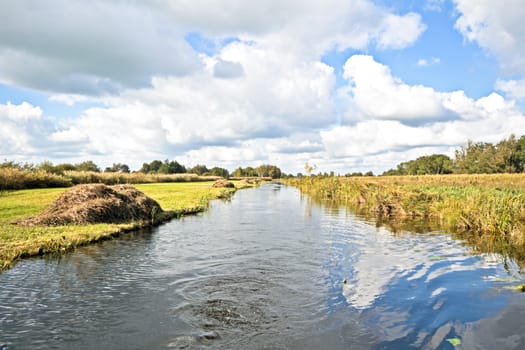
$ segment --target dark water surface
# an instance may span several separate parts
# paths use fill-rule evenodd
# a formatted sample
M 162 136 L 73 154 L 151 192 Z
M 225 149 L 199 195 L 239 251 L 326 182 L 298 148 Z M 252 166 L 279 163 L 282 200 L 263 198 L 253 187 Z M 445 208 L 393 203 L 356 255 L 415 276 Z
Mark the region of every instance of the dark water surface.
M 230 203 L 214 202 L 209 211 L 201 215 L 173 221 L 149 232 L 130 234 L 123 238 L 79 249 L 60 258 L 31 259 L 20 262 L 12 269 L 0 274 L 0 349 L 192 349 L 196 348 L 241 349 L 453 349 L 456 342 L 456 349 L 525 349 L 525 294 L 512 290 L 525 279 L 512 263 L 497 255 L 472 255 L 462 243 L 443 233 L 395 234 L 359 219 L 343 209 L 321 207 L 311 203 L 294 188 L 267 185 L 257 189 L 238 191 Z

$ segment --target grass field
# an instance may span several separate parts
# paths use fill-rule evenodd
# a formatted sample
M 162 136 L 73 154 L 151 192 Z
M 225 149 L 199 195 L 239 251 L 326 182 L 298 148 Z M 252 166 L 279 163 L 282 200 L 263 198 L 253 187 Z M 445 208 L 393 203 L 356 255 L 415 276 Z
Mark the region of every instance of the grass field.
M 305 177 L 287 180 L 287 183 L 297 187 L 303 192 L 321 201 L 335 203 L 349 207 L 356 212 L 376 219 L 393 227 L 409 226 L 415 222 L 426 222 L 428 226 L 458 234 L 483 251 L 511 252 L 520 260 L 525 261 L 525 208 L 525 174 L 499 174 L 497 175 L 456 175 L 377 177 Z
M 28 227 L 12 224 L 14 221 L 36 215 L 57 198 L 67 188 L 53 188 L 51 189 L 42 189 L 11 191 L 0 192 L 0 270 L 8 267 L 18 258 L 49 253 L 59 253 L 71 250 L 78 246 L 114 237 L 124 232 L 149 225 L 149 223 L 137 222 L 122 224 L 70 225 L 49 227 L 45 226 L 38 226 Z M 229 198 L 233 193 L 235 189 L 211 188 L 212 182 L 175 182 L 134 185 L 140 190 L 157 201 L 165 211 L 169 211 L 170 218 L 205 210 L 210 200 L 220 198 Z

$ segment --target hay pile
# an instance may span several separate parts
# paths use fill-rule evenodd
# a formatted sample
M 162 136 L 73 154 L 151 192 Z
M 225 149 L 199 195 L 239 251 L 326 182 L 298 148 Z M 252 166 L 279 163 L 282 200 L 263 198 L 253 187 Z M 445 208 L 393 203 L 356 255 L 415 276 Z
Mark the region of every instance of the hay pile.
M 220 179 L 216 181 L 215 182 L 212 186 L 214 188 L 235 188 L 234 184 L 224 179 Z
M 40 214 L 35 217 L 20 221 L 17 223 L 30 226 L 35 225 L 93 224 L 98 223 L 126 223 L 134 221 L 158 221 L 163 211 L 157 202 L 131 186 L 125 185 L 108 186 L 101 184 L 88 184 L 76 186 L 66 191 Z

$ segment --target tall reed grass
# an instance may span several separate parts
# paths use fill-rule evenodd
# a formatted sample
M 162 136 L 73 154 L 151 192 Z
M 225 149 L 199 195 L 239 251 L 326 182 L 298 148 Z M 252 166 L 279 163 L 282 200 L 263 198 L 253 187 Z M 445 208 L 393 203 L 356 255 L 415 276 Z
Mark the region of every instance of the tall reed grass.
M 345 205 L 360 213 L 373 216 L 382 221 L 398 223 L 424 220 L 441 229 L 467 236 L 472 242 L 482 244 L 486 247 L 498 248 L 505 244 L 511 245 L 513 249 L 525 251 L 525 200 L 525 174 L 498 174 L 496 175 L 453 175 L 343 178 L 335 177 L 305 177 L 285 180 L 287 183 L 297 187 L 303 192 L 323 201 L 329 201 Z
M 103 183 L 107 185 L 124 184 L 166 183 L 177 182 L 189 182 L 212 181 L 222 178 L 218 176 L 201 176 L 194 174 L 155 174 L 133 173 L 104 173 L 81 171 L 65 171 L 62 175 L 41 171 L 33 171 L 23 170 L 16 168 L 0 168 L 0 190 L 14 190 L 40 188 L 67 187 L 79 184 L 94 183 Z

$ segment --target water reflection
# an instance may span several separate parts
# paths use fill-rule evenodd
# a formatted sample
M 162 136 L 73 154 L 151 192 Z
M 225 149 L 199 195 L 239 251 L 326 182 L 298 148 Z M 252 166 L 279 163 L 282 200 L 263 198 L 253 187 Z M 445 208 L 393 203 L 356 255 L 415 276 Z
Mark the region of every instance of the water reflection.
M 512 269 L 515 278 L 509 278 L 509 266 L 502 264 L 502 257 L 496 254 L 472 255 L 468 249 L 450 236 L 439 232 L 424 234 L 400 233 L 394 234 L 382 227 L 375 227 L 374 223 L 359 222 L 344 208 L 329 206 L 324 208 L 323 231 L 330 232 L 330 259 L 325 261 L 325 268 L 329 269 L 333 281 L 339 281 L 341 292 L 349 306 L 356 309 L 363 321 L 378 334 L 381 341 L 373 347 L 386 349 L 429 348 L 446 348 L 451 346 L 447 339 L 472 338 L 476 324 L 483 325 L 485 321 L 497 317 L 507 306 L 512 293 L 493 281 L 520 282 L 519 270 Z M 327 299 L 333 302 L 331 309 L 341 308 L 339 299 Z M 524 345 L 520 338 L 514 337 L 513 344 Z M 477 344 L 477 340 L 470 339 L 470 344 Z

